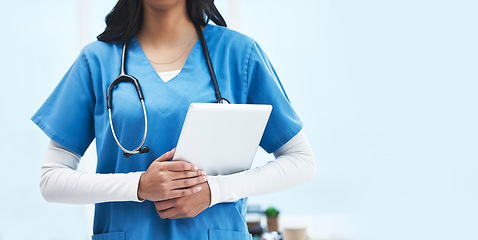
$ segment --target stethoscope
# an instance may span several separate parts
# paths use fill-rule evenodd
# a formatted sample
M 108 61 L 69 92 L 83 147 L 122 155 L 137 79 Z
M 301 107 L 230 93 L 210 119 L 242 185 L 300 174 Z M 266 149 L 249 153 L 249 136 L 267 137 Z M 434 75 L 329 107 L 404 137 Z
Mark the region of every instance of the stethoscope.
M 148 153 L 150 150 L 148 146 L 143 146 L 145 142 L 147 135 L 147 126 L 148 126 L 146 109 L 144 102 L 144 98 L 141 87 L 138 80 L 134 77 L 127 74 L 125 68 L 127 55 L 128 45 L 128 41 L 125 41 L 123 46 L 121 62 L 120 74 L 109 86 L 107 90 L 107 106 L 109 117 L 109 121 L 112 133 L 115 140 L 117 144 L 123 152 L 124 157 L 128 157 L 134 154 L 141 153 Z M 129 150 L 123 147 L 119 141 L 114 130 L 111 112 L 112 110 L 112 93 L 115 86 L 122 82 L 130 82 L 135 86 L 139 99 L 141 103 L 144 115 L 144 125 L 145 125 L 143 138 L 139 146 L 132 150 Z M 216 77 L 210 57 L 205 38 L 203 33 L 200 27 L 195 24 L 196 29 L 202 48 L 206 61 L 209 72 L 214 86 L 217 103 L 229 103 L 229 101 L 221 96 L 220 90 L 217 81 Z

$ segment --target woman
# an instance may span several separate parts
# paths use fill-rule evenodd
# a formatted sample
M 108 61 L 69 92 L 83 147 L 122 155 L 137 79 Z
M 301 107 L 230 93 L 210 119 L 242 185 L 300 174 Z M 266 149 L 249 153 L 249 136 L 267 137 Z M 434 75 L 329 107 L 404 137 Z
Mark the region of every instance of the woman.
M 41 191 L 46 200 L 67 203 L 95 203 L 94 239 L 250 239 L 244 219 L 246 203 L 246 197 L 281 190 L 312 178 L 315 172 L 315 161 L 310 147 L 302 131 L 302 124 L 293 109 L 268 59 L 260 47 L 250 38 L 228 29 L 212 0 L 119 0 L 106 19 L 107 27 L 98 39 L 84 48 L 80 55 L 54 91 L 32 119 L 51 139 L 41 174 Z M 204 34 L 222 94 L 232 103 L 264 103 L 274 105 L 260 145 L 267 152 L 274 153 L 276 160 L 258 168 L 223 176 L 208 176 L 192 164 L 180 161 L 168 162 L 173 155 L 188 106 L 192 102 L 216 102 L 213 86 L 195 26 Z M 150 153 L 136 154 L 126 158 L 116 143 L 110 128 L 106 99 L 107 88 L 119 74 L 124 43 L 128 43 L 126 72 L 137 78 L 142 86 L 148 118 L 148 136 L 144 145 L 150 146 Z M 114 92 L 112 119 L 119 142 L 127 149 L 133 149 L 141 140 L 144 129 L 142 108 L 138 102 L 136 92 L 131 84 L 118 84 Z M 96 137 L 97 157 L 97 174 L 76 172 L 78 162 L 91 142 Z M 207 24 L 210 18 L 216 25 Z

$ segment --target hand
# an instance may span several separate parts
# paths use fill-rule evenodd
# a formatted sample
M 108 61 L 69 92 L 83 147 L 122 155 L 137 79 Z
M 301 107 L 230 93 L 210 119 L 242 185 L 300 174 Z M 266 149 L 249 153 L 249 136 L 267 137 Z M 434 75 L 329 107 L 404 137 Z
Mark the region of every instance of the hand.
M 175 149 L 173 149 L 152 162 L 148 169 L 144 172 L 140 178 L 138 189 L 138 198 L 143 200 L 158 201 L 192 195 L 201 191 L 201 186 L 199 184 L 207 181 L 206 173 L 200 170 L 193 164 L 183 161 L 170 161 L 174 154 Z
M 199 184 L 202 188 L 202 190 L 196 194 L 163 201 L 159 201 L 155 202 L 156 209 L 160 217 L 165 219 L 191 218 L 197 216 L 201 212 L 207 208 L 208 208 L 211 202 L 210 190 L 209 186 L 207 182 Z

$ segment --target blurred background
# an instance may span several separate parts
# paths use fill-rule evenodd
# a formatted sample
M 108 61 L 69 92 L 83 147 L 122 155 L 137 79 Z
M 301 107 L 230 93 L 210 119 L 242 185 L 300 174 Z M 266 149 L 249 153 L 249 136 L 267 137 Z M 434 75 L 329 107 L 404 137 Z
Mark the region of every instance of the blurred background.
M 277 71 L 293 105 L 303 121 L 318 162 L 317 174 L 312 181 L 279 193 L 249 198 L 249 202 L 263 207 L 274 206 L 280 210 L 282 219 L 299 219 L 306 222 L 309 234 L 315 239 L 342 240 L 476 240 L 478 219 L 478 94 L 478 2 L 473 0 L 361 0 L 259 0 L 216 0 L 216 4 L 231 28 L 253 37 L 265 50 Z M 35 239 L 41 240 L 72 239 L 90 239 L 94 205 L 69 205 L 45 202 L 39 191 L 39 171 L 49 139 L 29 119 L 48 96 L 76 58 L 83 46 L 92 41 L 105 27 L 104 18 L 117 1 L 68 0 L 16 1 L 0 0 L 1 37 L 0 42 L 0 103 L 1 109 L 0 128 L 2 152 L 0 159 L 0 240 Z M 90 149 L 79 167 L 84 171 L 95 171 L 94 149 Z M 260 149 L 255 164 L 260 165 L 274 158 Z

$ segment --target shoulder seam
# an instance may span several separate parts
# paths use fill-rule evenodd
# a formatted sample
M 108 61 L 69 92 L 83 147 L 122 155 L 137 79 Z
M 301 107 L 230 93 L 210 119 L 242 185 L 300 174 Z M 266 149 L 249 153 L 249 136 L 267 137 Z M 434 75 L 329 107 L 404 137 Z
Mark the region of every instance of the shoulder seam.
M 244 97 L 246 104 L 247 102 L 247 98 L 249 90 L 250 80 L 249 78 L 250 64 L 252 54 L 253 46 L 255 45 L 255 41 L 251 41 L 249 49 L 248 56 L 246 57 L 245 70 L 245 87 L 244 91 L 243 91 L 245 95 Z
M 94 100 L 96 106 L 96 97 L 94 93 L 92 73 L 91 72 L 91 68 L 89 63 L 88 58 L 83 50 L 81 53 L 82 56 L 85 60 L 86 66 L 88 67 L 89 79 L 91 81 L 90 85 L 91 84 L 92 89 L 91 93 L 92 91 L 92 96 Z

